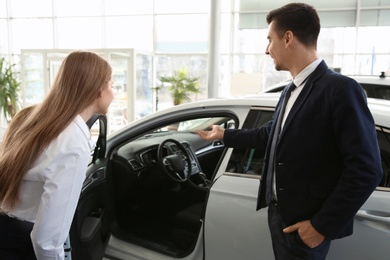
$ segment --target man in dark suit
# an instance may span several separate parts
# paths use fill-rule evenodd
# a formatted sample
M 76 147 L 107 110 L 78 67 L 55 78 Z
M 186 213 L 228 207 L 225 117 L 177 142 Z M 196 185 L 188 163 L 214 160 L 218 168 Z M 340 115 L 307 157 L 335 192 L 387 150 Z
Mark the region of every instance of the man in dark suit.
M 380 155 L 373 118 L 367 106 L 366 97 L 360 85 L 352 79 L 341 75 L 329 69 L 324 61 L 317 56 L 316 48 L 320 27 L 319 15 L 312 6 L 300 3 L 291 3 L 270 12 L 266 17 L 269 25 L 267 53 L 273 58 L 276 70 L 288 70 L 293 78 L 293 91 L 289 85 L 281 95 L 272 120 L 258 129 L 224 129 L 219 126 L 213 125 L 211 131 L 198 131 L 199 136 L 207 140 L 223 139 L 227 147 L 266 149 L 264 164 L 258 198 L 258 209 L 268 206 L 268 217 L 274 252 L 276 259 L 325 259 L 332 239 L 341 238 L 352 234 L 353 217 L 382 179 L 382 172 Z M 286 99 L 288 104 L 283 104 Z

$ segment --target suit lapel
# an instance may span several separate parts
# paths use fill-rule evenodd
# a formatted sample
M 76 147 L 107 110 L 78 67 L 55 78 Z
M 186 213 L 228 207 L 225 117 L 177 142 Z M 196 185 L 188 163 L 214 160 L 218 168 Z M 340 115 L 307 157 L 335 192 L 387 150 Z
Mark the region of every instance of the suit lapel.
M 309 77 L 306 83 L 295 102 L 294 103 L 287 117 L 281 133 L 280 134 L 279 142 L 283 138 L 284 134 L 288 129 L 291 123 L 309 96 L 313 88 L 314 84 L 314 83 L 328 68 L 325 62 L 323 60 Z

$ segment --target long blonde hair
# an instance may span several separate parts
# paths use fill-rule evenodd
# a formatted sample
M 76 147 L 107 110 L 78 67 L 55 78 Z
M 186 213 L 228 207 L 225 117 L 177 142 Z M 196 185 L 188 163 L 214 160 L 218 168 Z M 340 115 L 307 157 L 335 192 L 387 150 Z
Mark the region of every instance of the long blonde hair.
M 80 51 L 76 51 L 69 54 L 64 60 L 52 85 L 48 94 L 43 101 L 35 106 L 24 109 L 18 113 L 11 122 L 4 137 L 3 142 L 0 146 L 0 200 L 2 209 L 13 209 L 18 200 L 20 187 L 24 176 L 31 165 L 48 145 L 53 140 L 71 123 L 76 116 L 91 105 L 100 97 L 101 93 L 106 86 L 111 77 L 112 70 L 108 62 L 93 52 Z

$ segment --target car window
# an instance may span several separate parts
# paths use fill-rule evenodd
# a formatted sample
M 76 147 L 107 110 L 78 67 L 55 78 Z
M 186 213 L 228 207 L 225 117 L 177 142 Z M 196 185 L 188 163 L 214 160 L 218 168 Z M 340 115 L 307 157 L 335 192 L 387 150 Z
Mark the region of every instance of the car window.
M 229 128 L 234 127 L 234 120 L 233 120 L 229 117 L 207 117 L 205 118 L 199 118 L 181 121 L 166 125 L 155 130 L 153 131 L 156 132 L 161 132 L 172 131 L 185 132 L 199 130 L 205 130 L 209 129 L 210 125 L 220 125 L 225 128 Z
M 382 180 L 379 185 L 379 187 L 390 187 L 390 134 L 390 129 L 388 128 L 377 126 L 377 131 L 378 141 L 381 153 L 382 164 L 383 172 L 383 176 Z
M 253 149 L 239 149 L 235 148 L 232 153 L 226 171 L 227 172 L 237 173 L 242 174 L 261 175 L 263 164 L 264 151 Z M 377 126 L 377 135 L 381 154 L 383 173 L 383 178 L 378 187 L 383 187 L 387 188 L 390 187 L 390 128 Z M 271 120 L 274 111 L 251 110 L 242 128 L 257 128 Z
M 383 87 L 378 87 L 376 90 L 376 98 L 385 99 L 390 100 L 390 86 L 381 86 Z
M 241 149 L 235 148 L 233 151 L 226 169 L 226 172 L 255 175 L 261 175 L 263 164 L 264 150 L 250 149 Z M 271 120 L 274 111 L 266 110 L 258 110 L 254 109 L 249 112 L 247 117 L 244 123 L 243 128 L 259 128 L 270 120 Z
M 367 97 L 374 98 L 390 100 L 390 86 L 377 84 L 365 83 L 358 83 L 361 85 L 365 92 L 367 96 Z

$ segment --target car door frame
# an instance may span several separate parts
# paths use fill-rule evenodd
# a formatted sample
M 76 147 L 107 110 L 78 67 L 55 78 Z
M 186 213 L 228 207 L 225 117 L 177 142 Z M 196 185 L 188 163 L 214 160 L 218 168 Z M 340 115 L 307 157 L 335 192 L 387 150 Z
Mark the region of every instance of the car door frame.
M 213 185 L 211 188 L 206 210 L 205 223 L 205 259 L 223 259 L 227 260 L 242 259 L 253 259 L 258 257 L 266 259 L 270 259 L 274 258 L 267 220 L 267 209 L 262 209 L 256 212 L 256 206 L 260 175 L 254 175 L 231 172 L 226 171 L 234 149 L 229 148 L 220 166 Z M 240 124 L 238 128 L 253 128 L 255 122 L 250 114 L 257 111 L 259 116 L 262 111 L 273 112 L 275 108 L 269 107 L 260 107 L 254 106 L 248 108 L 240 113 Z M 246 124 L 252 121 L 252 125 Z
M 81 259 L 85 260 L 94 259 L 102 259 L 108 243 L 111 234 L 110 227 L 110 199 L 107 182 L 107 159 L 105 158 L 106 150 L 107 128 L 107 119 L 105 115 L 93 115 L 87 122 L 88 127 L 92 128 L 96 121 L 99 125 L 99 133 L 94 151 L 91 155 L 91 161 L 88 167 L 85 180 L 82 189 L 71 227 L 70 233 L 71 249 L 73 259 Z

